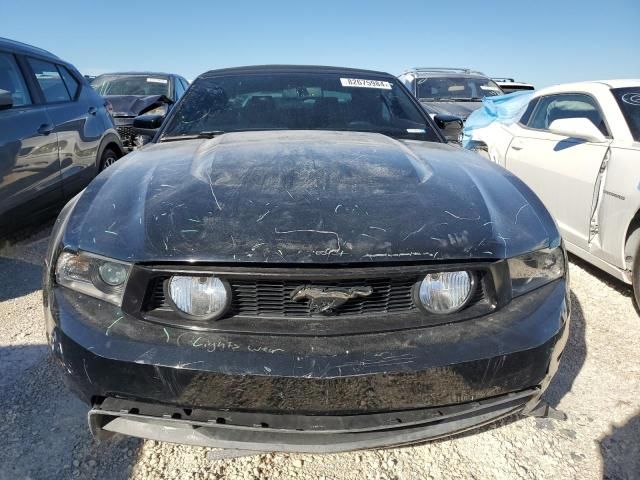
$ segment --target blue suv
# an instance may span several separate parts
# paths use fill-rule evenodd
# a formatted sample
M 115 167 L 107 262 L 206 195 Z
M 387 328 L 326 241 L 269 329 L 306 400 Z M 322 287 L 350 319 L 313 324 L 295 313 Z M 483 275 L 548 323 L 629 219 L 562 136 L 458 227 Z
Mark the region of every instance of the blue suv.
M 0 37 L 0 238 L 12 233 L 17 227 L 36 222 L 45 214 L 50 213 L 86 186 L 99 171 L 110 165 L 124 154 L 122 144 L 103 99 L 90 86 L 88 82 L 73 66 L 47 51 Z

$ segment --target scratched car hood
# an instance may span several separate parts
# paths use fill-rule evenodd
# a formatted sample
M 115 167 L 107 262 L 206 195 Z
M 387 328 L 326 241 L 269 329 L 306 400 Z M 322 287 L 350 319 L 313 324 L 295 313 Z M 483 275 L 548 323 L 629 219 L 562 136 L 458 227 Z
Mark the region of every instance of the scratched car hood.
M 152 144 L 127 156 L 98 176 L 83 193 L 71 215 L 65 235 L 65 245 L 119 259 L 140 262 L 183 261 L 194 262 L 349 263 L 391 261 L 430 261 L 504 258 L 559 243 L 558 233 L 549 215 L 529 189 L 508 172 L 474 154 L 446 144 L 396 140 L 380 134 L 345 132 L 280 131 L 230 133 L 211 139 Z

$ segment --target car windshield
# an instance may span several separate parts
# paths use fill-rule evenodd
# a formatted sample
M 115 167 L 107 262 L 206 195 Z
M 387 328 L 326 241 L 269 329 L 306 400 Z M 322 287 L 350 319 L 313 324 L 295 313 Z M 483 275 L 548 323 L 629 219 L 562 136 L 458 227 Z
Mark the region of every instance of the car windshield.
M 417 97 L 421 100 L 434 101 L 441 100 L 464 101 L 478 101 L 487 96 L 493 96 L 502 95 L 503 93 L 498 85 L 490 79 L 469 77 L 430 77 L 430 78 L 417 78 Z
M 640 87 L 631 87 L 629 88 L 620 88 L 612 89 L 612 92 L 618 103 L 630 130 L 634 140 L 640 142 Z
M 102 75 L 92 81 L 91 85 L 97 93 L 103 96 L 112 95 L 134 95 L 138 96 L 161 95 L 169 95 L 169 82 L 168 77 L 160 75 Z
M 378 132 L 394 137 L 419 140 L 440 141 L 424 114 L 393 77 L 377 77 L 347 73 L 270 73 L 261 74 L 238 74 L 200 77 L 194 82 L 177 107 L 161 137 L 161 141 L 183 137 L 252 130 L 333 130 Z

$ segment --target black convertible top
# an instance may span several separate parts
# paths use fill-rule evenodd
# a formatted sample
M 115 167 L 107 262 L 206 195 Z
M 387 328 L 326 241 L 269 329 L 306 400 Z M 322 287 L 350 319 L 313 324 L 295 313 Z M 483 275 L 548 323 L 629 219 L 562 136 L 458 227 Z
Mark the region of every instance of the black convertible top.
M 221 75 L 238 74 L 269 73 L 269 72 L 278 73 L 308 73 L 312 72 L 319 73 L 342 73 L 352 75 L 363 75 L 396 78 L 392 75 L 385 72 L 362 69 L 341 67 L 304 65 L 259 65 L 255 66 L 245 66 L 211 70 L 199 75 L 204 78 Z
M 116 72 L 110 72 L 99 75 L 96 78 L 104 76 L 177 76 L 177 74 L 161 72 L 151 71 L 118 71 Z

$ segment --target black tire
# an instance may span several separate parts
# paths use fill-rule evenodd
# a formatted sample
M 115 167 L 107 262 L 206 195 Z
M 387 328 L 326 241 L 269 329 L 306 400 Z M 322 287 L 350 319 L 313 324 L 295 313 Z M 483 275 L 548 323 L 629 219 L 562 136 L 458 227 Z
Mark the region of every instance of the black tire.
M 99 170 L 102 171 L 115 163 L 119 159 L 119 155 L 114 150 L 110 148 L 106 148 L 103 152 L 100 161 L 100 166 Z

